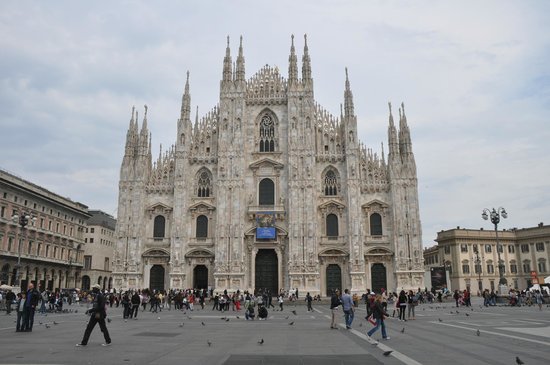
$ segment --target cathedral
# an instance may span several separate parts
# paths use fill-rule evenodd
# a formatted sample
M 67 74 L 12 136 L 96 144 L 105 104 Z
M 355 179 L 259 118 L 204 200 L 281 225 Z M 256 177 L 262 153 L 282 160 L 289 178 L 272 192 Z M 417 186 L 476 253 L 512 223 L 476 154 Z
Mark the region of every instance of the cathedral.
M 293 36 L 291 41 L 287 76 L 283 77 L 277 67 L 264 66 L 251 77 L 246 76 L 242 37 L 237 56 L 233 63 L 228 37 L 223 65 L 219 103 L 204 115 L 191 119 L 191 93 L 188 73 L 183 95 L 175 143 L 153 160 L 146 106 L 141 126 L 138 126 L 138 113 L 133 109 L 120 171 L 116 249 L 113 264 L 113 275 L 116 289 L 148 288 L 158 290 L 177 288 L 202 288 L 224 291 L 270 289 L 272 293 L 296 287 L 302 293 L 328 295 L 335 289 L 349 288 L 354 293 L 384 289 L 395 290 L 424 287 L 424 271 L 417 185 L 417 175 L 410 134 L 403 103 L 399 109 L 398 126 L 394 121 L 390 104 L 388 130 L 388 155 L 374 152 L 359 141 L 353 97 L 347 70 L 345 74 L 344 93 L 339 116 L 331 113 L 315 101 L 311 62 L 305 36 L 300 74 Z

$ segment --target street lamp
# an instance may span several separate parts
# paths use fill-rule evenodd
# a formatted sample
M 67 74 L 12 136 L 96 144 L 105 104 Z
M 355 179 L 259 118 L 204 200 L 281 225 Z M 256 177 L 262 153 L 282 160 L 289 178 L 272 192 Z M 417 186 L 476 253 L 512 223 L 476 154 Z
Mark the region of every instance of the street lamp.
M 478 246 L 474 246 L 474 252 L 476 256 L 475 260 L 476 266 L 476 270 L 478 274 L 478 289 L 481 294 L 482 289 L 481 272 L 481 260 L 479 256 L 479 251 L 477 247 Z
M 499 207 L 498 209 L 493 208 L 492 210 L 485 208 L 482 213 L 482 218 L 487 221 L 490 216 L 491 221 L 494 225 L 495 232 L 496 238 L 498 259 L 499 275 L 499 286 L 507 286 L 507 281 L 504 277 L 504 263 L 502 262 L 500 253 L 501 249 L 498 236 L 498 225 L 501 215 L 505 220 L 507 217 L 507 213 L 503 207 Z
M 28 225 L 29 221 L 33 226 L 36 221 L 36 217 L 26 212 L 22 212 L 20 216 L 15 210 L 11 218 L 13 222 L 20 225 L 21 229 L 21 235 L 23 231 L 23 229 Z M 21 256 L 21 238 L 18 241 L 18 259 L 16 267 L 16 285 L 20 288 L 20 278 Z

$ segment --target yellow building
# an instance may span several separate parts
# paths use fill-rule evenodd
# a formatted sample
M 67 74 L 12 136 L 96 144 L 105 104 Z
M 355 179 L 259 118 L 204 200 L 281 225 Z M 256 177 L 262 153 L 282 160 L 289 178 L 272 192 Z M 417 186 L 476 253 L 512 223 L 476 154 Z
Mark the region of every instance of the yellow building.
M 451 290 L 468 288 L 474 292 L 485 290 L 498 290 L 499 272 L 497 245 L 495 230 L 478 230 L 458 228 L 439 232 L 436 239 L 437 245 L 424 251 L 425 266 L 427 271 L 434 267 L 444 267 L 447 273 L 449 286 Z M 500 256 L 503 263 L 504 275 L 510 288 L 525 289 L 532 285 L 535 276 L 541 280 L 549 274 L 548 262 L 550 261 L 550 226 L 541 223 L 534 227 L 498 231 Z

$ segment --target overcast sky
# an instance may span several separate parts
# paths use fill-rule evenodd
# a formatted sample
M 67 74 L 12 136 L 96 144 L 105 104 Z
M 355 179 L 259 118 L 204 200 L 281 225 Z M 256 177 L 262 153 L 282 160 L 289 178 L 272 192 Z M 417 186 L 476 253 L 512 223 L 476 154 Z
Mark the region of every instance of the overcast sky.
M 482 208 L 504 206 L 510 214 L 500 227 L 530 227 L 542 222 L 550 224 L 550 15 L 550 2 L 544 1 L 199 1 L 150 2 L 114 1 L 1 1 L 0 10 L 0 167 L 61 195 L 116 216 L 119 171 L 131 109 L 134 104 L 143 116 L 143 105 L 148 104 L 148 123 L 153 136 L 154 159 L 160 144 L 168 146 L 174 143 L 186 71 L 190 70 L 191 101 L 203 114 L 217 103 L 227 34 L 231 37 L 232 56 L 236 56 L 239 36 L 243 34 L 247 79 L 266 63 L 278 67 L 286 77 L 291 34 L 295 34 L 299 60 L 303 49 L 303 33 L 307 33 L 317 102 L 337 116 L 343 98 L 344 68 L 348 66 L 361 140 L 378 152 L 382 141 L 387 146 L 387 102 L 405 103 L 416 158 L 424 246 L 433 246 L 437 231 L 458 227 L 492 229 L 491 224 L 480 219 Z

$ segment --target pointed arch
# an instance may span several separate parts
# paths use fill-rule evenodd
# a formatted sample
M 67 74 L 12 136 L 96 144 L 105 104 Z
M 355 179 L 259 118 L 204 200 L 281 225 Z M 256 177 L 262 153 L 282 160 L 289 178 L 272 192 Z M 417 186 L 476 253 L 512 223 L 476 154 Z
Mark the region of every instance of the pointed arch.
M 209 197 L 213 195 L 213 191 L 212 186 L 213 179 L 211 171 L 207 167 L 203 167 L 197 171 L 195 180 L 197 185 L 196 186 L 197 197 Z
M 327 166 L 324 170 L 322 174 L 322 181 L 323 191 L 325 196 L 334 196 L 339 195 L 340 189 L 340 175 L 337 169 L 333 166 Z
M 278 124 L 278 120 L 274 112 L 270 108 L 266 108 L 257 116 L 258 136 L 258 147 L 259 152 L 274 152 L 278 144 L 278 135 L 277 130 Z

